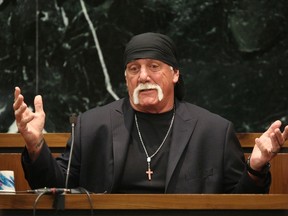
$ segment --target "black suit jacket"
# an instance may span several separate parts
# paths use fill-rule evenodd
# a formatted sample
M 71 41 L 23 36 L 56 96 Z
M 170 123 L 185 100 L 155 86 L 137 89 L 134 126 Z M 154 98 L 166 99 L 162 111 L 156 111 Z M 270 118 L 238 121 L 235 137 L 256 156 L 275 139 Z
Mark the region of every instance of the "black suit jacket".
M 176 101 L 176 113 L 172 133 L 172 139 L 166 176 L 165 193 L 268 193 L 272 175 L 268 174 L 263 186 L 257 186 L 247 173 L 242 149 L 234 131 L 232 123 L 223 118 L 195 105 L 185 102 Z M 127 98 L 110 103 L 107 105 L 89 110 L 78 117 L 75 134 L 75 141 L 69 179 L 69 188 L 81 186 L 90 191 L 100 193 L 104 192 L 116 194 L 118 185 L 125 162 L 133 119 L 134 112 Z M 23 154 L 22 162 L 26 178 L 32 188 L 51 187 L 64 187 L 65 177 L 68 161 L 71 141 L 69 139 L 65 153 L 55 160 L 52 156 L 46 144 L 43 148 L 40 155 L 34 163 L 30 163 L 26 149 Z

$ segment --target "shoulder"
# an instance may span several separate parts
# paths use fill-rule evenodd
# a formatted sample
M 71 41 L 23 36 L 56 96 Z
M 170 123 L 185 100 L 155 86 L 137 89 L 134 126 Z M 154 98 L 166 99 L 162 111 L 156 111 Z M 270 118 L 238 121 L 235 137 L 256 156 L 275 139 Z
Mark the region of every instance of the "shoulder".
M 93 108 L 84 112 L 80 114 L 78 118 L 77 125 L 83 131 L 89 131 L 93 130 L 94 131 L 98 129 L 100 127 L 105 127 L 111 124 L 111 120 L 116 116 L 119 116 L 120 119 L 122 115 L 112 115 L 117 112 L 121 114 L 122 113 L 124 109 L 125 99 L 120 99 L 116 101 L 114 101 L 106 105 Z
M 193 115 L 194 117 L 209 118 L 221 120 L 225 121 L 229 121 L 227 119 L 217 114 L 210 111 L 209 110 L 196 105 L 185 101 L 181 101 L 177 103 L 177 108 L 179 108 L 181 112 L 184 112 L 188 115 Z
M 223 127 L 228 127 L 226 126 L 233 124 L 229 120 L 221 116 L 206 109 L 191 103 L 184 101 L 179 101 L 181 102 L 177 102 L 177 106 L 176 109 L 178 109 L 178 113 L 182 118 L 187 119 L 192 119 L 198 122 L 196 123 L 206 128 L 214 127 L 212 128 Z
M 108 123 L 110 118 L 111 118 L 111 114 L 115 113 L 116 112 L 121 113 L 119 114 L 123 113 L 123 109 L 125 112 L 125 107 L 127 103 L 125 102 L 126 100 L 127 99 L 123 98 L 105 105 L 93 108 L 82 113 L 79 116 L 80 123 L 91 124 L 106 124 Z
M 125 100 L 125 98 L 124 98 L 117 100 L 102 106 L 95 107 L 89 110 L 88 110 L 81 114 L 82 116 L 99 115 L 103 115 L 107 114 L 112 110 L 122 110 L 123 105 Z

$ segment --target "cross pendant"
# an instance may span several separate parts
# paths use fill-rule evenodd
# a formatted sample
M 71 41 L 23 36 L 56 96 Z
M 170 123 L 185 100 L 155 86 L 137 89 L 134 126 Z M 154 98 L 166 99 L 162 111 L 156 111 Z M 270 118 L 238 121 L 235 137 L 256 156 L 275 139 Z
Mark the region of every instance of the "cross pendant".
M 151 174 L 152 176 L 153 172 L 150 168 L 150 166 L 146 172 L 147 176 L 148 174 L 148 180 L 151 181 L 152 177 L 151 179 Z

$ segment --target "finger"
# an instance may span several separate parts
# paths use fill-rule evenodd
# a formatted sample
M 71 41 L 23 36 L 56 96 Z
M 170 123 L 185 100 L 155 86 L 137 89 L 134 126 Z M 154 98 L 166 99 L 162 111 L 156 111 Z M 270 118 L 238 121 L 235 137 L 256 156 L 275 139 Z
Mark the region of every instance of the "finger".
M 13 107 L 14 111 L 15 111 L 20 108 L 23 104 L 24 103 L 25 105 L 24 100 L 24 99 L 23 95 L 20 94 L 14 102 Z
M 29 111 L 29 110 L 26 104 L 24 103 L 22 103 L 20 107 L 14 111 L 14 115 L 15 115 L 16 122 L 20 122 L 25 115 L 26 113 L 26 117 L 28 115 Z
M 15 87 L 14 96 L 14 98 L 13 109 L 16 110 L 19 108 L 24 99 L 24 98 L 21 94 L 20 88 L 19 87 Z
M 14 99 L 16 100 L 21 93 L 21 89 L 20 88 L 16 86 L 15 88 L 14 95 Z
M 276 130 L 274 129 L 280 128 L 282 123 L 281 122 L 280 120 L 277 120 L 271 124 L 267 131 L 268 133 L 272 133 Z
M 278 128 L 274 130 L 274 135 L 279 145 L 282 146 L 284 144 L 285 140 L 283 137 L 283 136 L 279 128 Z
M 288 139 L 288 124 L 284 129 L 282 136 L 283 136 L 284 142 Z
M 43 112 L 43 104 L 42 97 L 39 95 L 37 95 L 34 99 L 34 103 L 35 111 L 36 113 Z
M 23 132 L 28 130 L 27 124 L 34 119 L 34 116 L 32 112 L 32 115 L 28 115 L 28 116 L 24 118 L 23 117 L 19 123 L 18 121 L 18 128 L 20 132 Z
M 274 154 L 279 152 L 281 148 L 280 144 L 279 143 L 278 139 L 275 133 L 271 133 L 270 137 L 272 145 L 270 150 L 269 151 L 269 152 L 274 153 Z

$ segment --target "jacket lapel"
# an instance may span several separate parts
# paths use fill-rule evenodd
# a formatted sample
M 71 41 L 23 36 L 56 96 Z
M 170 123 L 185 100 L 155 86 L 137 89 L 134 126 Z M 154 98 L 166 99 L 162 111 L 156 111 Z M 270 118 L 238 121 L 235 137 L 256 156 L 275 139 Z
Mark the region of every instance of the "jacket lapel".
M 192 111 L 188 112 L 185 106 L 181 106 L 181 103 L 176 103 L 176 112 L 174 125 L 173 127 L 172 138 L 169 155 L 167 172 L 166 177 L 165 191 L 166 191 L 170 181 L 173 173 L 182 154 L 185 149 L 186 146 L 189 142 L 189 140 L 198 120 L 195 117 L 195 119 L 188 115 Z
M 127 157 L 128 146 L 130 137 L 130 133 L 133 121 L 133 113 L 134 113 L 132 108 L 129 104 L 129 101 L 125 98 L 124 101 L 117 109 L 111 110 L 111 115 L 113 143 L 113 168 L 114 173 L 113 178 L 113 183 L 112 190 L 116 187 L 122 172 L 125 161 L 126 155 Z

